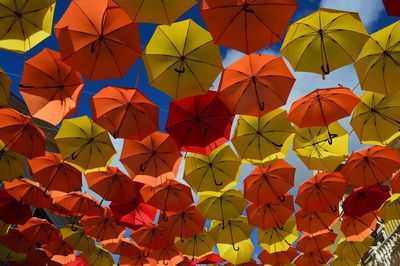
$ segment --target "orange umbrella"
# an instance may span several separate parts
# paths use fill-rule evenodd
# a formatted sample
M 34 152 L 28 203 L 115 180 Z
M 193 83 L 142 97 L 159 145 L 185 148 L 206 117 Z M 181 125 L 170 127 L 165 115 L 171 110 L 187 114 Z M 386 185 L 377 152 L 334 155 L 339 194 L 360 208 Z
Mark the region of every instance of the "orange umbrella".
M 138 191 L 133 180 L 117 168 L 115 167 L 108 167 L 105 172 L 93 172 L 85 175 L 87 180 L 88 186 L 91 190 L 95 192 L 103 198 L 100 204 L 105 200 L 111 201 L 117 199 L 126 201 L 130 199 L 133 195 L 137 195 Z
M 203 231 L 205 221 L 203 217 L 197 210 L 194 206 L 190 206 L 182 211 L 176 212 L 166 212 L 166 216 L 169 217 L 167 221 L 160 220 L 160 225 L 169 231 L 169 234 L 173 236 L 180 237 L 181 241 L 185 238 L 189 238 Z
M 330 250 L 325 249 L 323 250 L 307 253 L 302 254 L 295 259 L 294 262 L 296 266 L 318 266 L 327 264 L 330 259 L 331 259 L 333 255 L 332 254 Z
M 8 231 L 6 236 L 0 236 L 0 243 L 5 246 L 9 248 L 12 251 L 19 253 L 25 253 L 27 254 L 32 252 L 35 250 L 35 246 L 22 235 L 19 230 L 12 228 L 11 227 Z
M 137 89 L 124 88 L 109 86 L 107 86 L 91 98 L 90 104 L 93 114 L 94 121 L 107 130 L 116 138 L 123 138 L 141 140 L 154 132 L 158 130 L 159 111 L 159 107 L 157 106 L 146 97 Z
M 31 175 L 34 179 L 38 181 L 48 190 L 57 190 L 65 192 L 80 190 L 82 185 L 82 176 L 81 172 L 76 169 L 62 160 L 61 154 L 48 152 L 46 151 L 44 156 L 34 158 L 28 161 L 30 167 Z
M 373 233 L 377 224 L 376 214 L 370 212 L 360 217 L 344 216 L 342 222 L 341 226 L 341 230 L 347 241 L 356 241 L 361 242 Z
M 63 256 L 65 260 L 68 255 L 75 254 L 75 251 L 73 247 L 69 246 L 69 244 L 63 240 L 62 239 L 50 243 L 46 243 L 46 244 L 41 246 L 41 247 L 47 254 L 51 259 L 62 260 Z
M 305 253 L 317 251 L 321 250 L 331 245 L 335 242 L 337 235 L 334 233 L 328 231 L 328 232 L 323 233 L 315 235 L 303 234 L 297 243 L 296 248 L 300 251 Z
M 27 221 L 24 225 L 18 225 L 18 229 L 24 238 L 33 243 L 48 244 L 53 242 L 60 241 L 62 238 L 60 233 L 56 227 L 45 219 L 41 219 L 34 217 Z
M 155 250 L 166 248 L 172 245 L 175 238 L 170 234 L 168 230 L 156 224 L 151 225 L 145 225 L 141 228 L 133 232 L 131 236 L 138 245 L 144 248 Z
M 278 201 L 274 203 L 266 203 L 258 205 L 253 203 L 246 208 L 248 216 L 249 224 L 256 226 L 264 230 L 275 227 L 282 227 L 292 214 L 293 214 L 294 210 L 293 196 L 288 194 L 283 196 L 285 200 L 282 202 Z
M 150 205 L 161 210 L 163 220 L 166 221 L 168 220 L 167 216 L 166 211 L 182 211 L 193 203 L 193 199 L 192 194 L 190 187 L 173 180 L 170 180 L 163 184 L 156 187 L 144 186 L 140 191 L 141 195 L 142 195 L 145 202 Z
M 296 218 L 297 229 L 306 233 L 311 234 L 317 233 L 326 230 L 332 231 L 333 226 L 335 225 L 339 218 L 338 212 L 325 211 L 311 212 L 307 213 L 304 209 L 301 209 L 295 214 Z
M 355 107 L 360 101 L 360 100 L 352 91 L 345 87 L 340 86 L 336 88 L 318 89 L 300 98 L 293 103 L 288 114 L 287 119 L 301 128 L 306 127 L 321 127 L 325 126 L 327 128 L 329 136 L 329 143 L 332 144 L 332 138 L 336 135 L 332 135 L 329 131 L 328 125 L 340 119 L 350 115 Z
M 24 115 L 13 109 L 9 108 L 0 108 L 0 140 L 4 143 L 5 147 L 11 150 L 31 159 L 32 158 L 44 155 L 45 151 L 46 138 L 44 133 L 39 127 L 35 125 L 29 116 Z
M 103 248 L 109 251 L 114 254 L 117 254 L 121 256 L 127 256 L 125 257 L 136 256 L 140 256 L 141 254 L 141 249 L 137 246 L 128 238 L 117 238 L 119 239 L 115 239 L 107 240 L 102 242 L 103 246 Z
M 157 177 L 170 172 L 177 173 L 180 163 L 181 154 L 180 153 L 174 142 L 169 135 L 159 132 L 155 132 L 140 141 L 130 140 L 125 140 L 120 160 L 129 173 L 131 177 L 134 177 L 134 180 L 145 184 L 154 185 L 157 181 Z
M 118 224 L 117 223 L 110 209 L 109 208 L 105 208 L 103 215 L 89 216 L 85 216 L 81 219 L 81 223 L 86 234 L 91 237 L 98 241 L 113 239 L 126 229 Z
M 281 57 L 256 54 L 252 54 L 242 58 L 223 70 L 219 87 L 219 97 L 232 113 L 255 116 L 262 116 L 271 111 L 285 105 L 295 80 L 295 79 Z
M 99 202 L 89 195 L 81 192 L 71 192 L 69 193 L 63 193 L 54 197 L 54 205 L 60 208 L 63 212 L 68 214 L 69 216 L 88 215 L 92 216 L 95 215 L 103 215 L 104 209 Z
M 141 253 L 141 255 L 137 256 L 128 256 L 130 257 L 122 256 L 120 258 L 119 265 L 122 266 L 133 266 L 131 265 L 138 266 L 156 266 L 157 264 L 155 260 L 147 256 L 144 255 L 146 254 Z
M 351 185 L 368 187 L 369 186 L 379 184 L 391 178 L 394 172 L 396 172 L 400 167 L 400 152 L 394 149 L 377 146 L 372 146 L 352 153 L 348 160 L 346 162 L 341 170 L 345 178 L 347 183 Z
M 345 183 L 343 176 L 339 173 L 334 172 L 332 173 L 318 173 L 300 185 L 297 196 L 296 201 L 297 204 L 304 209 L 310 212 L 315 211 L 323 211 L 329 209 L 333 212 L 337 212 L 337 206 L 340 200 L 342 200 L 345 190 L 347 186 Z
M 282 40 L 288 24 L 297 7 L 297 0 L 284 0 L 271 2 L 263 0 L 231 0 L 219 1 L 205 0 L 201 2 L 200 13 L 213 37 L 215 43 L 249 54 L 263 48 L 271 45 Z
M 159 263 L 156 264 L 161 266 L 163 265 L 167 266 L 168 265 L 172 266 L 179 265 L 179 263 L 183 261 L 183 257 L 177 248 L 173 246 L 169 246 L 169 247 L 153 251 L 149 253 L 149 257 L 153 259 Z
M 36 266 L 40 265 L 53 266 L 62 266 L 62 264 L 56 262 L 51 260 L 45 251 L 41 248 L 36 248 L 32 253 L 28 253 L 25 261 L 19 262 L 13 262 L 12 266 Z
M 60 53 L 46 48 L 39 53 L 25 62 L 19 90 L 26 103 L 29 110 L 33 117 L 46 121 L 54 125 L 59 124 L 62 120 L 70 115 L 75 114 L 79 103 L 79 99 L 83 89 L 84 83 L 80 74 L 69 66 L 60 60 Z
M 283 196 L 294 184 L 294 180 L 295 168 L 283 160 L 276 160 L 265 166 L 260 166 L 254 169 L 244 180 L 244 198 L 254 203 L 259 204 L 270 202 L 274 202 L 278 200 L 282 202 L 286 198 Z
M 81 73 L 90 80 L 121 78 L 138 58 L 141 53 L 138 28 L 132 21 L 125 12 L 112 1 L 106 0 L 92 0 L 86 1 L 74 0 L 63 15 L 54 28 L 63 61 Z
M 262 251 L 258 256 L 258 258 L 262 263 L 270 265 L 279 265 L 291 263 L 298 255 L 298 253 L 296 249 L 292 247 L 288 247 L 290 248 L 286 251 L 272 253 L 268 253 L 266 250 L 262 250 Z

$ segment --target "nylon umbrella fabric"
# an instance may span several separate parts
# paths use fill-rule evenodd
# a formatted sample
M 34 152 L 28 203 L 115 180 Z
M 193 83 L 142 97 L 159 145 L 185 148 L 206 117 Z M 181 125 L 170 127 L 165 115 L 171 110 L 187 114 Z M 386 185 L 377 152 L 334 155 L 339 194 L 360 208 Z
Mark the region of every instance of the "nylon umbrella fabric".
M 296 248 L 300 251 L 304 253 L 313 252 L 317 252 L 334 244 L 336 240 L 337 236 L 335 233 L 329 231 L 324 233 L 313 235 L 305 234 L 300 237 L 296 245 Z
M 168 265 L 172 266 L 177 265 L 181 262 L 183 261 L 183 257 L 177 248 L 173 246 L 170 246 L 170 247 L 154 251 L 150 253 L 149 252 L 149 256 L 157 262 L 157 265 L 161 265 L 161 264 L 166 266 Z
M 215 243 L 213 239 L 209 236 L 208 232 L 203 231 L 203 232 L 198 233 L 193 236 L 189 238 L 184 239 L 183 242 L 179 240 L 180 241 L 175 242 L 175 246 L 183 253 L 181 254 L 192 257 L 192 261 L 194 261 L 194 259 L 198 259 L 207 255 L 212 254 L 214 247 Z
M 400 16 L 400 5 L 397 1 L 387 0 L 383 0 L 383 3 L 387 13 L 390 16 Z
M 26 254 L 22 253 L 18 253 L 12 250 L 1 244 L 0 245 L 0 260 L 4 262 L 11 261 L 11 262 L 16 261 L 22 261 L 26 259 Z
M 45 219 L 41 219 L 33 217 L 22 225 L 18 225 L 18 229 L 25 238 L 33 243 L 47 244 L 61 240 L 61 235 L 57 228 L 52 224 Z
M 67 243 L 73 248 L 82 252 L 90 253 L 90 252 L 94 251 L 96 247 L 95 244 L 94 240 L 87 236 L 82 227 L 77 226 L 75 225 L 69 224 L 59 229 L 63 240 Z
M 235 265 L 248 262 L 251 260 L 252 255 L 254 251 L 254 247 L 250 239 L 246 239 L 235 244 L 236 248 L 234 247 L 230 244 L 217 244 L 217 246 L 220 256 L 226 260 L 227 261 Z
M 86 262 L 91 266 L 111 266 L 114 264 L 114 260 L 110 253 L 106 250 L 100 247 L 97 247 L 95 251 L 91 253 L 82 253 L 82 255 Z
M 146 225 L 135 231 L 131 233 L 132 239 L 140 246 L 147 249 L 156 250 L 166 248 L 172 245 L 174 241 L 174 237 L 170 235 L 168 231 L 159 225 L 157 224 L 153 224 L 149 225 Z
M 118 238 L 116 239 L 112 239 L 105 241 L 102 242 L 104 248 L 114 254 L 117 254 L 121 256 L 139 256 L 141 253 L 141 249 L 137 246 L 128 238 Z
M 259 254 L 257 258 L 263 263 L 265 264 L 278 265 L 290 263 L 298 256 L 298 253 L 296 249 L 292 247 L 289 247 L 289 249 L 285 251 L 270 253 L 268 251 L 264 250 Z
M 294 261 L 295 265 L 298 266 L 315 266 L 327 264 L 330 259 L 332 255 L 331 251 L 325 249 L 316 252 L 304 253 L 298 256 Z
M 8 75 L 7 75 L 4 71 L 0 66 L 0 106 L 7 106 L 9 102 L 10 93 L 11 85 L 11 80 Z
M 390 196 L 382 205 L 379 210 L 377 214 L 383 221 L 396 220 L 400 218 L 400 195 L 399 193 L 395 193 Z
M 78 191 L 73 191 L 75 192 L 63 193 L 60 195 L 54 197 L 53 201 L 55 205 L 60 207 L 66 214 L 71 216 L 86 215 L 92 216 L 99 215 L 103 215 L 104 209 L 99 202 L 89 195 Z
M 295 215 L 296 219 L 296 222 L 298 230 L 302 231 L 309 234 L 313 234 L 325 232 L 327 230 L 333 232 L 333 228 L 339 219 L 339 215 L 338 211 L 334 212 L 328 209 L 329 210 L 309 212 L 301 208 Z
M 367 213 L 360 217 L 346 216 L 345 214 L 343 217 L 342 223 L 340 228 L 343 234 L 347 241 L 355 241 L 359 242 L 363 241 L 372 234 L 375 230 L 377 223 L 376 215 L 373 213 Z
M 0 143 L 0 169 L 2 169 L 0 175 L 0 180 L 5 181 L 10 181 L 19 177 L 23 176 L 24 172 L 24 158 L 20 155 L 17 153 L 10 151 L 5 147 L 3 142 L 1 140 Z
M 340 255 L 338 256 L 346 257 L 353 261 L 354 263 L 358 263 L 359 260 L 363 258 L 364 253 L 368 251 L 373 243 L 375 238 L 371 237 L 367 237 L 367 238 L 360 242 L 356 241 L 348 241 L 347 242 L 345 238 L 340 239 L 340 240 L 336 249 L 335 254 Z
M 23 224 L 27 221 L 32 217 L 30 206 L 24 202 L 17 201 L 14 197 L 9 194 L 4 190 L 0 190 L 0 219 L 4 222 L 8 224 Z

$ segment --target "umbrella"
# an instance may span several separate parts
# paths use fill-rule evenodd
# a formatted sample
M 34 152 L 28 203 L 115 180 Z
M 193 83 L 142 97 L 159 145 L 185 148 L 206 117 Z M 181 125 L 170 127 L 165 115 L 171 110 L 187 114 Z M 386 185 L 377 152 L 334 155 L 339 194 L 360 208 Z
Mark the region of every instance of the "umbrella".
M 109 131 L 114 137 L 140 140 L 146 137 L 152 133 L 158 130 L 158 125 L 159 107 L 152 102 L 137 89 L 133 88 L 126 88 L 107 86 L 92 97 L 90 103 L 93 114 L 94 120 L 97 124 Z
M 369 187 L 367 186 L 379 184 L 391 178 L 393 173 L 397 171 L 400 167 L 400 154 L 398 150 L 377 146 L 372 146 L 352 153 L 348 160 L 346 162 L 341 170 L 345 178 L 347 183 L 351 185 Z
M 48 244 L 54 242 L 61 240 L 61 235 L 57 228 L 52 224 L 46 220 L 34 217 L 33 217 L 26 222 L 26 223 L 22 225 L 18 225 L 18 229 L 24 238 L 32 243 Z
M 340 86 L 336 88 L 317 89 L 293 102 L 287 117 L 288 119 L 299 127 L 326 127 L 328 132 L 329 138 L 328 142 L 332 145 L 334 135 L 329 130 L 328 125 L 340 119 L 350 115 L 355 107 L 361 100 L 352 92 L 347 88 Z
M 377 215 L 383 220 L 386 221 L 392 220 L 396 220 L 400 219 L 400 193 L 395 193 L 397 194 L 392 194 L 383 204 L 380 208 Z
M 90 238 L 86 235 L 82 228 L 75 225 L 70 224 L 60 228 L 60 232 L 62 236 L 62 239 L 67 243 L 73 248 L 79 250 L 79 251 L 89 253 L 95 250 L 95 242 Z
M 13 109 L 9 108 L 0 108 L 0 140 L 4 143 L 4 147 L 14 152 L 16 152 L 30 159 L 36 157 L 44 155 L 45 151 L 46 138 L 42 130 L 32 121 L 31 117 L 24 115 Z
M 218 90 L 219 92 L 218 96 L 221 100 L 229 109 L 232 113 L 255 116 L 262 116 L 273 110 L 285 105 L 295 80 L 295 79 L 281 57 L 256 54 L 251 54 L 240 59 L 223 70 Z
M 237 1 L 232 0 L 224 1 L 203 0 L 201 4 L 200 9 L 200 13 L 211 33 L 215 42 L 218 44 L 249 54 L 265 47 L 269 47 L 275 43 L 281 41 L 285 33 L 288 24 L 297 7 L 297 2 L 294 0 L 283 0 L 275 2 L 271 2 L 263 0 L 249 1 L 251 0 Z
M 103 215 L 104 209 L 99 202 L 89 195 L 78 191 L 74 191 L 76 192 L 63 193 L 54 197 L 53 201 L 55 206 L 58 206 L 61 210 L 61 212 L 68 214 L 68 216 L 88 215 L 90 216 L 99 215 Z
M 34 251 L 35 249 L 35 245 L 32 245 L 32 242 L 26 239 L 19 231 L 19 230 L 12 228 L 10 228 L 7 233 L 6 235 L 0 237 L 0 241 L 4 246 L 8 248 L 12 251 L 19 253 L 23 253 L 28 254 Z
M 21 202 L 17 200 L 6 191 L 4 190 L 0 190 L 0 220 L 8 224 L 23 224 L 29 220 L 32 216 L 30 206 L 24 202 Z
M 248 262 L 251 260 L 252 255 L 254 251 L 254 247 L 250 239 L 246 239 L 235 244 L 235 247 L 230 244 L 217 244 L 217 246 L 220 256 L 226 260 L 234 265 L 236 265 Z
M 8 75 L 4 72 L 4 71 L 0 66 L 0 106 L 7 106 L 9 102 L 10 91 L 11 87 L 11 80 Z
M 346 257 L 351 260 L 355 263 L 358 263 L 359 260 L 363 258 L 364 253 L 370 250 L 371 245 L 373 244 L 375 239 L 372 237 L 367 237 L 367 238 L 360 242 L 356 241 L 348 241 L 344 238 L 340 239 L 336 248 L 335 254 L 342 257 Z
M 248 206 L 246 210 L 248 217 L 249 224 L 256 226 L 261 229 L 264 230 L 275 227 L 279 227 L 281 228 L 293 213 L 294 211 L 293 196 L 289 194 L 283 195 L 284 202 L 278 201 L 272 203 L 268 202 L 261 204 L 257 204 L 253 203 Z
M 289 247 L 289 249 L 285 251 L 270 253 L 268 251 L 264 250 L 258 255 L 258 259 L 264 264 L 279 265 L 291 263 L 298 255 L 298 253 L 296 249 L 292 247 Z
M 196 0 L 184 0 L 179 2 L 158 0 L 154 1 L 138 0 L 116 0 L 116 3 L 122 7 L 135 23 L 147 23 L 166 24 L 170 25 L 172 23 L 188 10 L 194 5 L 196 4 Z
M 69 192 L 73 191 L 80 190 L 82 185 L 82 174 L 76 169 L 67 163 L 63 160 L 61 154 L 48 152 L 46 151 L 44 156 L 34 158 L 28 161 L 30 169 L 31 175 L 34 179 L 39 181 L 47 190 L 57 190 L 65 192 Z
M 206 156 L 204 155 L 192 153 L 186 156 L 185 161 L 185 166 L 183 179 L 190 185 L 195 192 L 200 193 L 212 191 L 219 192 L 229 189 L 237 184 L 238 177 L 240 172 L 239 170 L 241 164 L 239 159 L 228 144 L 223 144 Z
M 60 151 L 66 162 L 67 162 L 82 172 L 87 173 L 93 171 L 105 171 L 111 161 L 116 153 L 108 134 L 105 130 L 92 121 L 87 115 L 79 117 L 63 120 L 61 127 L 54 139 Z
M 334 173 L 318 173 L 303 183 L 299 186 L 298 193 L 296 198 L 296 202 L 300 207 L 305 209 L 310 212 L 315 211 L 323 211 L 329 209 L 333 212 L 337 212 L 337 207 L 343 196 L 347 186 L 343 177 L 340 173 L 332 172 Z
M 334 255 L 333 257 L 334 258 L 330 260 L 330 266 L 353 266 L 358 263 L 359 263 L 359 259 L 356 263 L 354 260 L 356 260 L 351 258 L 352 257 L 346 257 Z
M 45 250 L 41 248 L 37 248 L 31 253 L 25 255 L 27 255 L 26 259 L 19 264 L 13 263 L 13 265 L 28 266 L 46 265 L 47 266 L 59 266 L 64 265 L 51 260 Z
M 298 236 L 298 232 L 296 228 L 296 222 L 294 218 L 290 217 L 281 228 L 277 227 L 270 228 L 266 231 L 258 230 L 258 242 L 261 247 L 268 252 L 271 253 L 287 251 L 296 240 Z
M 293 144 L 293 149 L 298 157 L 299 157 L 308 169 L 313 170 L 320 170 L 328 172 L 332 172 L 347 158 L 348 152 L 348 140 L 349 134 L 337 121 L 328 126 L 330 132 L 328 132 L 327 127 L 321 127 L 301 128 L 295 127 L 296 132 Z M 330 144 L 330 138 L 332 138 L 332 144 Z
M 155 250 L 166 248 L 172 245 L 175 238 L 170 234 L 168 230 L 161 226 L 156 224 L 151 224 L 149 225 L 144 225 L 139 229 L 131 233 L 130 237 L 131 236 L 136 243 L 140 246 L 144 248 Z
M 204 29 L 193 21 L 189 19 L 184 21 L 176 22 L 169 26 L 166 25 L 158 26 L 145 49 L 144 53 L 142 56 L 147 72 L 149 83 L 154 87 L 159 89 L 170 96 L 174 99 L 178 99 L 206 93 L 222 69 L 222 64 L 218 46 L 213 44 L 212 38 L 209 32 Z
M 398 172 L 394 174 L 390 182 L 391 188 L 393 194 L 398 193 L 400 193 L 400 171 L 396 171 Z
M 29 110 L 33 117 L 41 119 L 54 125 L 58 124 L 65 118 L 72 114 L 76 114 L 79 101 L 83 88 L 84 82 L 80 74 L 69 66 L 60 60 L 60 53 L 46 48 L 39 53 L 25 62 L 19 90 L 26 103 Z
M 385 185 L 374 185 L 366 188 L 360 187 L 354 188 L 349 195 L 345 199 L 342 205 L 345 216 L 349 216 L 360 217 L 368 213 L 378 210 L 381 206 L 390 196 L 390 187 Z
M 399 136 L 400 136 L 400 92 L 386 96 L 379 93 L 367 92 L 360 96 L 361 101 L 354 110 L 350 123 L 359 140 L 364 144 L 371 144 L 384 146 L 391 142 Z
M 140 256 L 141 252 L 141 249 L 136 245 L 128 238 L 120 238 L 116 239 L 112 239 L 108 240 L 102 242 L 104 248 L 114 254 L 117 254 L 121 256 L 128 256 L 126 257 L 133 256 Z
M 278 159 L 282 159 L 287 156 L 293 137 L 294 131 L 290 123 L 286 119 L 286 111 L 281 109 L 277 109 L 261 117 L 245 116 L 239 116 L 236 128 L 231 140 L 239 155 L 244 162 L 254 164 L 263 164 Z
M 317 11 L 293 23 L 289 28 L 281 48 L 281 53 L 289 62 L 295 71 L 301 71 L 317 73 L 323 75 L 328 74 L 332 71 L 343 66 L 354 63 L 362 48 L 365 43 L 369 38 L 368 33 L 360 20 L 358 13 L 322 8 Z
M 305 253 L 312 252 L 318 252 L 318 251 L 330 246 L 334 244 L 337 236 L 335 233 L 329 232 L 319 234 L 315 235 L 303 234 L 299 239 L 296 245 L 296 248 L 300 251 Z
M 150 252 L 149 256 L 157 262 L 157 265 L 168 265 L 172 266 L 179 265 L 179 263 L 183 261 L 183 257 L 177 248 L 173 246 L 157 250 Z
M 75 249 L 73 248 L 66 242 L 61 239 L 58 240 L 50 243 L 42 245 L 41 248 L 47 253 L 48 257 L 57 262 L 65 261 L 69 260 L 69 256 L 75 258 Z
M 90 266 L 84 259 L 82 256 L 76 256 L 76 257 L 74 261 L 67 264 L 64 265 L 66 266 Z
M 223 263 L 225 260 L 218 255 L 219 254 L 212 253 L 211 254 L 204 256 L 198 259 L 192 259 L 190 263 L 191 265 L 204 264 L 216 264 Z
M 97 246 L 94 252 L 88 253 L 82 253 L 82 255 L 86 262 L 91 266 L 111 266 L 114 264 L 114 260 L 111 254 L 106 250 L 99 246 Z
M 134 177 L 134 180 L 149 185 L 158 185 L 158 177 L 171 172 L 174 174 L 177 173 L 180 163 L 181 155 L 172 138 L 167 134 L 158 131 L 151 134 L 140 141 L 134 140 L 125 140 L 120 159 L 121 162 L 127 170 L 131 177 Z
M 217 92 L 209 91 L 204 95 L 199 95 L 171 101 L 168 114 L 168 119 L 165 128 L 180 148 L 181 151 L 192 152 L 207 155 L 213 150 L 225 142 L 229 141 L 231 126 L 235 115 L 229 111 L 217 96 Z
M 377 223 L 376 215 L 371 212 L 359 217 L 350 216 L 344 215 L 342 220 L 341 229 L 342 232 L 347 241 L 355 241 L 360 242 L 364 240 L 372 234 L 375 230 Z
M 0 22 L 1 27 L 0 32 L 0 48 L 21 53 L 25 53 L 26 52 L 51 35 L 52 25 L 55 8 L 55 0 L 33 1 L 23 0 L 18 2 L 11 1 L 3 2 L 0 8 L 1 17 Z
M 184 242 L 180 241 L 175 242 L 175 246 L 180 250 L 183 255 L 192 257 L 192 262 L 196 259 L 203 257 L 207 255 L 212 254 L 214 247 L 214 241 L 207 232 L 203 231 L 204 232 L 200 232 L 189 238 L 184 239 L 183 241 Z
M 25 260 L 27 255 L 23 253 L 18 253 L 1 244 L 0 245 L 0 259 L 2 262 L 13 261 L 11 262 L 17 261 L 21 261 Z
M 139 57 L 141 53 L 138 28 L 138 25 L 134 24 L 122 8 L 118 7 L 114 2 L 106 0 L 92 1 L 73 0 L 65 12 L 54 28 L 58 43 L 60 48 L 62 61 L 66 63 L 81 73 L 90 80 L 121 78 Z
M 389 16 L 400 16 L 400 3 L 398 1 L 388 0 L 383 0 L 383 3 L 385 7 L 386 11 Z
M 0 139 L 0 170 L 1 168 L 0 179 L 2 181 L 10 181 L 14 179 L 18 178 L 24 175 L 24 160 L 23 156 L 20 155 L 7 149 L 2 141 Z
M 400 72 L 399 62 L 400 58 L 398 54 L 399 50 L 397 43 L 400 41 L 398 34 L 400 31 L 400 22 L 396 22 L 372 34 L 370 38 L 366 43 L 361 52 L 355 64 L 355 68 L 360 82 L 361 88 L 364 90 L 377 92 L 382 94 L 389 95 L 399 91 L 397 85 L 400 81 L 398 76 Z
M 202 214 L 204 218 L 222 221 L 222 228 L 224 228 L 225 222 L 227 219 L 239 217 L 242 213 L 247 204 L 247 200 L 244 199 L 240 190 L 228 190 L 228 191 L 221 193 L 218 195 L 210 195 L 204 194 L 200 195 L 197 205 L 197 210 Z
M 275 160 L 270 164 L 263 166 L 259 166 L 252 171 L 244 180 L 244 198 L 258 205 L 269 202 L 275 202 L 278 200 L 282 202 L 285 200 L 284 194 L 294 185 L 294 177 L 296 169 L 291 165 L 283 160 Z
M 143 252 L 140 256 L 131 256 L 127 257 L 123 256 L 120 256 L 119 265 L 122 266 L 133 266 L 131 265 L 140 266 L 153 266 L 157 265 L 157 263 L 154 259 L 147 256 L 144 256 Z
M 327 230 L 333 233 L 333 228 L 339 219 L 339 215 L 338 211 L 334 212 L 330 210 L 320 211 L 308 212 L 303 209 L 301 209 L 295 214 L 298 231 L 299 230 L 309 234 L 316 234 L 324 232 Z
M 294 261 L 295 265 L 298 266 L 313 266 L 326 265 L 331 258 L 332 256 L 332 252 L 326 249 L 324 249 L 318 251 L 306 253 L 299 255 Z

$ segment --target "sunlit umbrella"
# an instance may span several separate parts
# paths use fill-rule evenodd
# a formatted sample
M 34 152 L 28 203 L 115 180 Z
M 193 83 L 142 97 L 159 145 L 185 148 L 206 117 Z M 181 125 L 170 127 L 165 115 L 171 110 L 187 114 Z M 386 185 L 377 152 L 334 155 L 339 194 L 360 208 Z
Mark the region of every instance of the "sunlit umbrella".
M 296 249 L 292 247 L 291 246 L 288 250 L 279 252 L 271 253 L 267 252 L 266 250 L 262 250 L 262 252 L 258 255 L 258 259 L 263 263 L 269 265 L 277 265 L 288 264 L 290 263 L 297 257 L 298 253 Z
M 340 239 L 336 248 L 335 253 L 335 254 L 340 256 L 349 258 L 351 260 L 355 263 L 358 263 L 359 260 L 363 258 L 364 253 L 368 251 L 373 243 L 374 243 L 374 238 L 372 237 L 368 237 L 361 242 L 357 241 L 348 241 L 347 242 L 345 238 Z
M 77 226 L 71 225 L 67 225 L 59 229 L 62 236 L 62 239 L 66 242 L 73 248 L 82 252 L 89 252 L 89 253 L 95 250 L 95 242 L 89 237 L 86 234 L 83 230 L 83 228 Z
M 91 266 L 111 266 L 114 264 L 114 260 L 111 254 L 106 250 L 99 246 L 97 246 L 94 252 L 86 253 L 82 253 L 82 255 L 87 263 Z
M 392 194 L 391 197 L 386 200 L 380 208 L 378 214 L 377 214 L 382 220 L 387 221 L 392 220 L 396 220 L 400 219 L 400 193 L 395 193 L 397 194 Z
M 332 256 L 332 252 L 326 249 L 321 250 L 307 253 L 304 253 L 298 256 L 294 261 L 295 265 L 298 266 L 315 266 L 326 265 Z
M 298 230 L 302 231 L 309 234 L 321 233 L 327 230 L 332 232 L 334 225 L 339 221 L 339 215 L 338 211 L 333 212 L 329 209 L 322 211 L 307 212 L 306 210 L 301 209 L 295 214 L 296 218 L 296 222 Z
M 296 226 L 296 222 L 294 218 L 290 217 L 281 228 L 277 227 L 270 228 L 266 231 L 258 230 L 258 242 L 261 247 L 268 252 L 271 253 L 286 251 L 290 248 L 292 244 L 296 241 L 298 236 L 298 232 Z
M 230 244 L 217 244 L 218 251 L 221 257 L 225 259 L 227 261 L 235 265 L 248 262 L 250 261 L 254 251 L 254 247 L 250 239 L 247 239 L 239 242 L 237 242 L 234 247 Z
M 203 231 L 205 232 L 202 232 L 198 233 L 191 237 L 183 240 L 183 242 L 179 240 L 175 242 L 175 246 L 181 251 L 183 255 L 192 257 L 192 259 L 196 258 L 200 258 L 207 255 L 212 253 L 214 248 L 214 240 L 209 236 L 208 232 Z
M 347 241 L 356 241 L 361 242 L 372 234 L 375 230 L 377 223 L 376 215 L 371 212 L 359 217 L 348 216 L 344 215 L 342 220 L 341 229 L 342 232 Z
M 26 239 L 32 243 L 48 244 L 54 242 L 61 240 L 61 235 L 58 229 L 52 224 L 48 220 L 33 217 L 22 225 L 18 225 L 18 229 L 25 239 Z
M 334 232 L 328 232 L 330 231 L 319 234 L 303 234 L 299 239 L 296 245 L 296 248 L 300 251 L 304 253 L 313 252 L 318 252 L 318 251 L 330 246 L 334 244 L 337 236 Z

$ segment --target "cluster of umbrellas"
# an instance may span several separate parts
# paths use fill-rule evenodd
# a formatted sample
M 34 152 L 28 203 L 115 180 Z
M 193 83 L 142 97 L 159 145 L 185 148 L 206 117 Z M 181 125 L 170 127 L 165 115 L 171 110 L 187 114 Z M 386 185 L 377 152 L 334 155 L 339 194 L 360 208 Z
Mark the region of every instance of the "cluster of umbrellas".
M 400 67 L 399 63 L 400 21 L 369 35 L 356 13 L 323 8 L 287 26 L 298 5 L 295 0 L 202 0 L 199 11 L 209 31 L 190 19 L 173 22 L 197 2 L 193 0 L 176 1 L 134 0 L 73 0 L 54 28 L 60 52 L 46 48 L 25 62 L 19 90 L 29 110 L 29 116 L 8 106 L 11 83 L 6 73 L 0 71 L 0 174 L 3 186 L 0 192 L 0 260 L 15 265 L 113 265 L 113 255 L 119 255 L 119 265 L 186 265 L 228 263 L 225 265 L 280 265 L 293 262 L 297 265 L 355 265 L 373 243 L 377 224 L 400 218 L 400 153 L 389 145 L 400 136 Z M 0 2 L 0 48 L 18 52 L 26 52 L 51 34 L 55 0 L 8 0 Z M 164 132 L 159 123 L 160 108 L 143 94 L 139 88 L 105 87 L 90 99 L 91 116 L 75 116 L 84 84 L 84 77 L 89 80 L 121 78 L 140 57 L 144 64 L 150 85 L 172 97 Z M 295 101 L 287 112 L 284 108 L 296 79 L 282 57 L 255 53 L 282 40 L 281 53 L 295 71 L 313 72 L 325 76 L 343 66 L 354 63 L 363 93 L 359 98 L 348 87 L 319 88 Z M 291 148 L 309 170 L 316 174 L 301 184 L 295 197 L 288 192 L 294 187 L 296 169 L 285 160 Z M 352 127 L 360 142 L 370 146 L 348 154 L 349 132 L 337 121 L 349 116 Z M 141 51 L 138 23 L 160 23 L 145 49 Z M 245 56 L 224 69 L 218 45 L 242 51 Z M 35 207 L 65 218 L 70 224 L 61 227 L 31 215 Z M 38 120 L 60 127 L 53 140 L 59 151 L 47 151 L 46 142 L 49 138 Z M 109 165 L 117 153 L 110 138 L 123 138 L 123 148 L 119 160 L 127 172 Z M 244 178 L 242 191 L 238 186 L 242 163 L 253 165 L 255 169 Z M 91 191 L 101 197 L 100 201 L 82 190 L 82 174 Z M 384 1 L 390 15 L 397 15 L 394 1 Z M 221 78 L 216 91 L 210 89 L 220 72 Z M 253 253 L 255 243 L 263 249 L 256 259 Z M 255 228 L 258 232 L 257 241 L 250 237 Z M 328 247 L 334 244 L 338 245 L 333 254 Z M 180 167 L 184 180 L 177 179 Z

